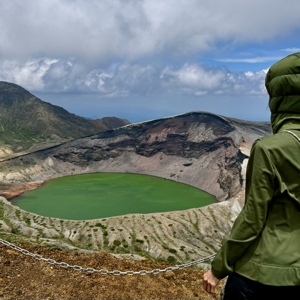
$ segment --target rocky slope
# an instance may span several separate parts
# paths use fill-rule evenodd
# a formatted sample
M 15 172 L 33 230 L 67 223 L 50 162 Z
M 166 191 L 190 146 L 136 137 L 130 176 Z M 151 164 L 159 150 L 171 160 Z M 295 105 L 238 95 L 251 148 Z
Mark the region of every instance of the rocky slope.
M 114 129 L 105 131 L 89 137 L 77 139 L 60 145 L 5 161 L 0 164 L 0 184 L 19 183 L 44 180 L 57 177 L 75 174 L 98 172 L 118 172 L 147 174 L 171 179 L 194 186 L 214 195 L 220 201 L 226 200 L 237 194 L 241 189 L 242 184 L 241 167 L 243 160 L 249 156 L 252 143 L 259 137 L 271 134 L 270 122 L 253 122 L 224 117 L 206 112 L 191 112 L 182 115 L 127 125 Z
M 15 152 L 20 154 L 50 147 L 50 146 L 57 145 L 72 139 L 90 135 L 97 133 L 97 132 L 124 125 L 130 123 L 126 120 L 120 119 L 114 117 L 103 120 L 103 126 L 95 125 L 91 122 L 74 114 L 70 113 L 61 107 L 42 101 L 20 86 L 12 83 L 0 81 L 0 157 L 12 156 Z
M 98 251 L 103 249 L 118 256 L 135 258 L 144 257 L 157 261 L 178 262 L 186 262 L 208 256 L 219 249 L 222 238 L 229 234 L 233 222 L 240 211 L 244 201 L 245 173 L 252 143 L 259 137 L 272 134 L 269 122 L 253 122 L 224 117 L 206 112 L 192 112 L 172 117 L 127 125 L 113 130 L 109 130 L 90 137 L 78 139 L 61 145 L 5 161 L 0 164 L 1 171 L 0 175 L 2 195 L 21 185 L 66 175 L 96 172 L 124 172 L 146 174 L 167 178 L 192 185 L 212 194 L 221 202 L 204 207 L 166 213 L 136 214 L 83 221 L 65 220 L 45 217 L 26 212 L 12 205 L 3 198 L 0 202 L 0 237 L 20 240 L 72 250 Z M 208 266 L 203 263 L 200 267 Z
M 137 259 L 144 257 L 157 262 L 181 263 L 193 261 L 213 254 L 219 249 L 222 238 L 229 234 L 232 225 L 243 204 L 244 188 L 230 200 L 203 207 L 180 211 L 174 211 L 167 213 L 137 214 L 82 221 L 68 220 L 45 217 L 24 211 L 13 205 L 2 197 L 0 199 L 0 238 L 15 242 L 23 242 L 55 248 L 74 251 L 83 250 L 89 254 L 103 249 L 119 257 Z M 199 268 L 206 268 L 207 264 L 198 264 Z

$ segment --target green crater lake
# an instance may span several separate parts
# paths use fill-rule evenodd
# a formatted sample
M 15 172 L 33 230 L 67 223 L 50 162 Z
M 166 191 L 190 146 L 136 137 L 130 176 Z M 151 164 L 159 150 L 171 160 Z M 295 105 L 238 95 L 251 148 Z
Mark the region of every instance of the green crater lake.
M 47 181 L 46 184 L 35 190 L 26 192 L 22 195 L 12 200 L 11 203 L 26 211 L 35 213 L 43 216 L 74 220 L 82 220 L 95 219 L 128 214 L 139 213 L 145 214 L 147 213 L 166 212 L 201 207 L 217 202 L 216 198 L 212 195 L 192 186 L 166 179 L 147 175 L 119 173 L 94 173 L 78 175 L 68 176 Z

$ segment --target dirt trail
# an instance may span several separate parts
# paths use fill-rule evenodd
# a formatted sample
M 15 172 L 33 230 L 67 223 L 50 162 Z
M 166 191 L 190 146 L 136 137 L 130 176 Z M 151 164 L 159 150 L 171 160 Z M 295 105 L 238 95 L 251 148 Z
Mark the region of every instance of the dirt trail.
M 51 265 L 43 261 L 39 261 L 23 254 L 4 245 L 0 244 L 0 299 L 9 299 L 13 298 L 26 299 L 212 299 L 211 295 L 206 293 L 202 287 L 202 277 L 204 272 L 189 268 L 166 273 L 166 271 L 157 275 L 152 274 L 143 276 L 139 275 L 130 276 L 126 275 L 102 275 L 98 273 L 89 274 L 88 272 L 65 269 L 55 265 Z M 91 267 L 98 269 L 117 270 L 124 271 L 131 270 L 135 271 L 144 270 L 161 269 L 172 266 L 166 263 L 155 263 L 148 260 L 136 261 L 116 258 L 103 250 L 94 254 L 78 253 L 54 250 L 39 246 L 16 244 L 19 246 L 34 253 L 39 254 L 46 258 L 51 258 L 60 262 L 64 261 L 72 265 L 79 265 L 86 268 Z M 220 299 L 220 291 L 224 280 L 217 286 L 217 299 Z

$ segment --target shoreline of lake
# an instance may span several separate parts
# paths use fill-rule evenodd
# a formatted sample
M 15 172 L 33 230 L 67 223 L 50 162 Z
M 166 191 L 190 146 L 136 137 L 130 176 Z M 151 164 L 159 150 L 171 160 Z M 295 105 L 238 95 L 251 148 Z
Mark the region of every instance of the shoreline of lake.
M 14 204 L 27 211 L 50 217 L 77 219 L 81 213 L 84 219 L 89 219 L 89 214 L 93 218 L 106 217 L 134 213 L 142 213 L 163 212 L 186 209 L 205 206 L 214 203 L 218 202 L 215 196 L 208 193 L 196 187 L 183 183 L 155 176 L 144 174 L 138 174 L 106 172 L 99 173 L 90 173 L 53 178 L 36 184 L 23 185 L 23 189 L 16 189 L 13 199 Z M 42 186 L 38 193 L 34 190 Z M 29 192 L 24 194 L 25 190 Z M 40 199 L 46 200 L 41 202 Z M 60 207 L 59 211 L 56 207 Z

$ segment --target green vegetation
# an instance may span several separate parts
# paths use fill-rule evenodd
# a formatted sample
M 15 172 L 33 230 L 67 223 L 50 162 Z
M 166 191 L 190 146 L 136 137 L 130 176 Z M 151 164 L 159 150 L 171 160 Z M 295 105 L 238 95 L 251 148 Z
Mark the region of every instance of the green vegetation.
M 169 247 L 165 244 L 163 244 L 162 247 L 167 250 L 169 250 Z
M 100 223 L 96 223 L 95 227 L 96 226 L 97 227 L 101 227 L 103 229 L 107 229 L 107 227 Z
M 57 141 L 58 143 L 67 138 L 78 138 L 84 136 L 90 135 L 99 131 L 91 122 L 83 118 L 70 113 L 61 107 L 44 102 L 37 98 L 21 87 L 10 83 L 1 82 L 0 87 L 0 93 L 2 96 L 0 100 L 0 115 L 1 121 L 0 144 L 7 146 L 14 152 L 24 151 L 37 144 L 43 143 L 45 149 L 48 143 Z M 24 162 L 25 166 L 29 162 Z M 34 161 L 32 165 L 36 164 Z
M 134 246 L 134 251 L 139 252 L 141 252 L 141 248 L 137 246 Z
M 169 249 L 167 250 L 171 253 L 176 253 L 178 252 L 174 249 Z
M 24 217 L 23 215 L 23 219 L 29 228 L 30 226 L 31 228 L 31 221 L 29 217 L 28 219 L 28 215 L 27 213 Z
M 171 256 L 170 255 L 167 259 L 168 262 L 171 263 L 175 263 L 176 260 L 175 257 Z

